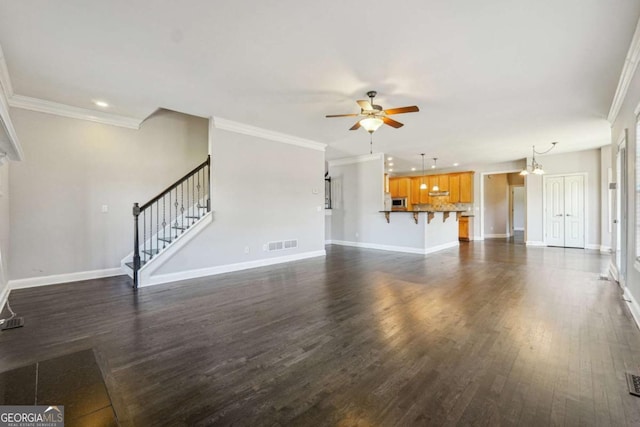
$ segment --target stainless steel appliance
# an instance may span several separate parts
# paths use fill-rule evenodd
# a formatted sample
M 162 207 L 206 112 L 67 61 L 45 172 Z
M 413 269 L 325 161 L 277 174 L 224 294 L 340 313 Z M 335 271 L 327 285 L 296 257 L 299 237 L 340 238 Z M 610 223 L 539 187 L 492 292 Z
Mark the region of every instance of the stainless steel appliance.
M 407 210 L 408 205 L 406 197 L 395 197 L 397 198 L 392 198 L 392 204 L 391 202 L 392 210 Z

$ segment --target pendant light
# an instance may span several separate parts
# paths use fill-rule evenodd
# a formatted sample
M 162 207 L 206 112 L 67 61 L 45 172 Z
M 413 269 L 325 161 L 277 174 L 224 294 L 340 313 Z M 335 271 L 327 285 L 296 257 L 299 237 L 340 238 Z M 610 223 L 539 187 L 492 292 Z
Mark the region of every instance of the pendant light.
M 422 182 L 420 186 L 420 190 L 425 190 L 427 189 L 427 185 L 424 180 L 425 180 L 424 160 L 425 153 L 421 153 L 422 159 Z
M 449 195 L 449 191 L 441 191 L 438 185 L 436 183 L 431 189 L 429 192 L 429 196 L 434 197 L 442 197 L 447 196 Z M 432 169 L 436 169 L 437 165 L 437 159 L 439 158 L 433 158 L 434 164 L 433 162 Z M 442 202 L 438 202 L 436 203 L 440 203 Z
M 531 165 L 525 165 L 525 167 L 520 173 L 520 175 L 525 176 L 529 174 L 529 168 L 533 174 L 537 175 L 541 175 L 546 174 L 541 164 L 536 161 L 535 156 L 536 154 L 540 155 L 545 154 L 551 151 L 555 147 L 558 142 L 552 142 L 552 146 L 548 150 L 541 152 L 535 151 L 535 144 L 532 148 L 532 161 Z

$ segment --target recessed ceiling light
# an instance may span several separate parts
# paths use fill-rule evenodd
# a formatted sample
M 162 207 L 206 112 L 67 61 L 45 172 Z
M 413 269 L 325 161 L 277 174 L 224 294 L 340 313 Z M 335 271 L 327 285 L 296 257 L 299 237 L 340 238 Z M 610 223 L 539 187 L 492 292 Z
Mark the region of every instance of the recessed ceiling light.
M 101 107 L 105 108 L 109 106 L 109 104 L 103 101 L 94 101 L 95 105 Z
M 453 163 L 454 168 L 455 166 L 459 166 L 459 163 L 455 162 L 457 163 Z
M 388 157 L 387 160 L 389 161 L 393 160 L 393 157 Z
M 431 168 L 435 168 L 437 166 L 433 165 L 432 164 Z
M 412 166 L 411 171 L 415 171 L 416 169 L 417 168 L 413 167 Z
M 392 172 L 394 170 L 392 169 L 388 169 L 389 172 Z
M 389 166 L 393 166 L 395 164 L 393 163 L 389 163 Z

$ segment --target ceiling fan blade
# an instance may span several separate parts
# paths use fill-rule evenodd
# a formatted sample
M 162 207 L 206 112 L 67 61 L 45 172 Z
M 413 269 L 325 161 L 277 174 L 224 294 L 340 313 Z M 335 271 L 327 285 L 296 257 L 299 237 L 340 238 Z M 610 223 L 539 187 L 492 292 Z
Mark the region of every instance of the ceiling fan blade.
M 403 124 L 390 118 L 386 117 L 382 117 L 383 122 L 386 124 L 395 128 L 399 128 L 403 126 Z
M 349 130 L 356 130 L 360 128 L 361 127 L 360 122 L 361 121 L 356 122 Z
M 326 115 L 326 118 L 346 117 L 356 117 L 360 115 L 358 114 L 339 114 L 337 115 Z
M 364 110 L 368 110 L 369 111 L 373 110 L 373 107 L 369 101 L 365 100 L 357 100 L 358 105 Z
M 416 106 L 408 106 L 406 107 L 394 108 L 386 110 L 384 110 L 384 113 L 388 115 L 401 114 L 401 113 L 418 112 L 419 108 Z

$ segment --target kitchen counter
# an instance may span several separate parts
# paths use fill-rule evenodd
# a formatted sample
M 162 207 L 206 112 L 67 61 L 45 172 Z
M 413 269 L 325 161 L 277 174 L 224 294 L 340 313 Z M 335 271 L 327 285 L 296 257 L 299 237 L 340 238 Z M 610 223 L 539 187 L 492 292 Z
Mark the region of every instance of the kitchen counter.
M 379 212 L 384 214 L 386 219 L 387 223 L 390 223 L 390 214 L 407 213 L 412 213 L 415 223 L 418 224 L 419 220 L 419 214 L 425 213 L 427 217 L 427 224 L 431 223 L 431 222 L 435 216 L 435 213 L 443 213 L 443 222 L 447 220 L 452 212 L 456 214 L 456 220 L 458 220 L 462 214 L 462 212 L 466 212 L 466 210 L 444 209 L 431 209 L 429 210 L 384 210 Z

